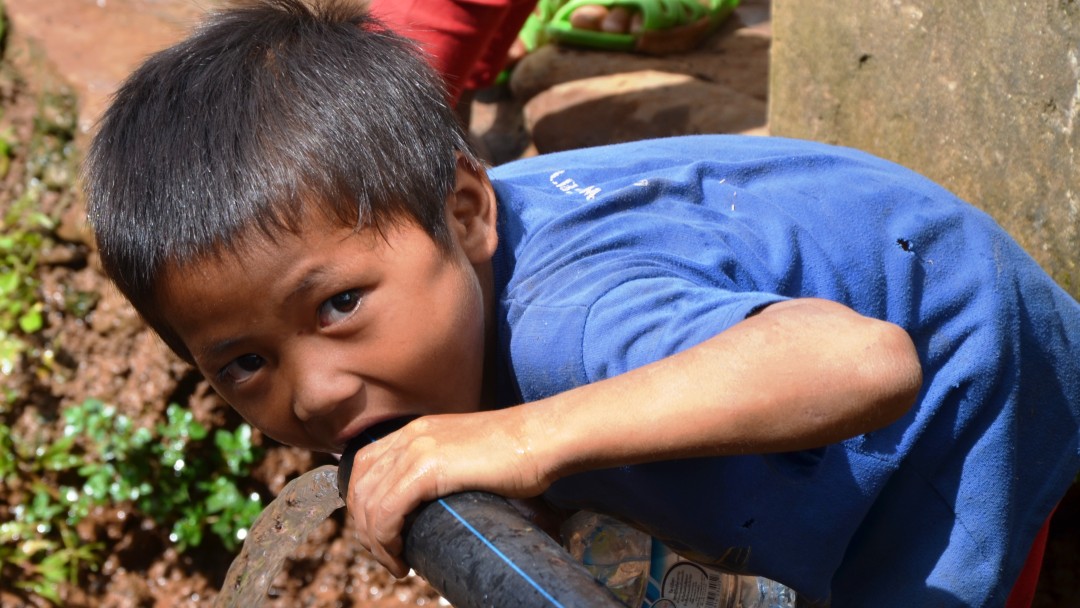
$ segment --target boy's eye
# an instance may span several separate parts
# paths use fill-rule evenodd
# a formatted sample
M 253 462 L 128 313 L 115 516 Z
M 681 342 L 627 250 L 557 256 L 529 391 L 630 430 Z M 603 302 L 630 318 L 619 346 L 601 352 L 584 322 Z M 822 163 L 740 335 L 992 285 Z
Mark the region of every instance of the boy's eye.
M 223 368 L 219 373 L 219 377 L 223 380 L 232 384 L 244 382 L 248 379 L 264 365 L 265 361 L 262 357 L 254 354 L 247 354 L 236 358 Z
M 361 299 L 361 293 L 359 289 L 354 289 L 337 294 L 327 300 L 321 304 L 318 310 L 318 322 L 321 327 L 326 327 L 339 322 L 349 317 L 356 309 Z

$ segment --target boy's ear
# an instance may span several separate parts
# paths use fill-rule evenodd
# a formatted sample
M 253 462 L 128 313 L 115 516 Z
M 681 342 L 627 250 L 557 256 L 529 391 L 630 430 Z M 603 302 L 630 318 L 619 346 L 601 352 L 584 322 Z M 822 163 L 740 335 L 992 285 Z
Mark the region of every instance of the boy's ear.
M 497 208 L 495 193 L 484 169 L 473 165 L 461 153 L 457 153 L 455 185 L 454 190 L 446 199 L 446 211 L 448 225 L 470 261 L 474 264 L 486 262 L 491 259 L 497 245 L 498 239 L 496 228 Z

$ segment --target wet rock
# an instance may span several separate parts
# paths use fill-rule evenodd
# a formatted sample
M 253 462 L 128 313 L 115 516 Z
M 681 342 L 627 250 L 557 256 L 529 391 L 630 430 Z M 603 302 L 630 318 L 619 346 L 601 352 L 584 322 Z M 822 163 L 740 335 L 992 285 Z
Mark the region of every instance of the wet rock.
M 680 74 L 651 70 L 581 79 L 557 85 L 537 95 L 525 105 L 525 117 L 535 145 L 541 153 L 648 138 L 687 134 L 759 131 L 764 128 L 766 111 L 765 102 L 723 85 Z

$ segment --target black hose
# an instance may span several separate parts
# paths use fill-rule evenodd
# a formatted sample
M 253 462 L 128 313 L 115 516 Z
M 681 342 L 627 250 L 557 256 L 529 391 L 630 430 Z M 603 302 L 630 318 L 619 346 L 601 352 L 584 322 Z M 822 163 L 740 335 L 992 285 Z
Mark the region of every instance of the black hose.
M 411 567 L 456 608 L 518 608 L 549 607 L 626 608 L 600 584 L 551 537 L 527 519 L 504 498 L 486 492 L 464 492 L 426 503 L 410 515 L 404 535 L 404 558 Z M 361 447 L 404 424 L 406 419 L 378 425 L 351 442 L 344 452 L 338 470 L 338 485 L 342 498 L 346 497 L 354 457 Z

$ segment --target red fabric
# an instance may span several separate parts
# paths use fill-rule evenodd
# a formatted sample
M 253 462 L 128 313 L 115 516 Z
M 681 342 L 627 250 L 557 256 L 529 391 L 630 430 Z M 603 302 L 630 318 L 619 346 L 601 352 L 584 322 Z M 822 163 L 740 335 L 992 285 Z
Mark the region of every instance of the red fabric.
M 394 31 L 417 42 L 428 55 L 432 66 L 445 80 L 451 102 L 456 104 L 462 90 L 481 88 L 490 84 L 502 68 L 507 52 L 535 4 L 537 0 L 371 0 L 370 12 L 382 20 Z
M 1043 525 L 1036 537 L 1020 575 L 1009 596 L 1006 603 L 1006 608 L 1029 608 L 1032 604 L 1041 569 L 1053 511 Z
M 472 75 L 465 88 L 475 90 L 487 87 L 492 84 L 505 65 L 508 52 L 528 18 L 535 8 L 538 0 L 511 0 L 510 5 L 505 14 L 502 22 L 496 30 L 488 45 L 487 50 L 474 67 Z

